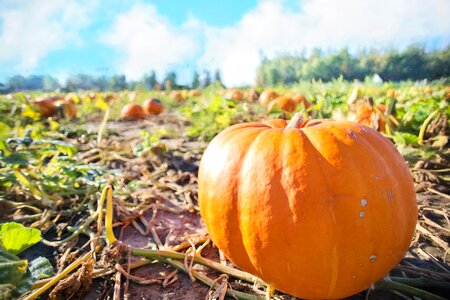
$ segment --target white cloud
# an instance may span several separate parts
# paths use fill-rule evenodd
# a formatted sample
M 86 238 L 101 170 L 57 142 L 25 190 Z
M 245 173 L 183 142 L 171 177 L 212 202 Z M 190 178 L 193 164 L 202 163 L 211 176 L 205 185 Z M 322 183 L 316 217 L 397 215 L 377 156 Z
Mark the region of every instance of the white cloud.
M 300 9 L 295 11 L 287 6 L 283 0 L 260 0 L 254 8 L 243 15 L 239 21 L 226 27 L 213 26 L 191 15 L 180 25 L 176 25 L 158 12 L 155 5 L 145 4 L 136 0 L 121 6 L 118 1 L 106 2 L 114 9 L 109 11 L 99 5 L 103 0 L 48 0 L 44 1 L 24 0 L 0 0 L 0 65 L 14 73 L 25 73 L 33 70 L 41 60 L 53 51 L 99 41 L 83 41 L 80 35 L 83 29 L 100 30 L 106 25 L 95 14 L 111 15 L 109 27 L 100 34 L 100 41 L 118 51 L 117 61 L 111 60 L 111 69 L 123 73 L 130 79 L 136 79 L 153 69 L 160 75 L 171 69 L 177 70 L 182 77 L 188 78 L 193 69 L 221 70 L 225 85 L 253 84 L 256 70 L 262 55 L 270 57 L 283 53 L 293 53 L 318 47 L 329 50 L 347 47 L 353 50 L 370 47 L 399 48 L 418 42 L 441 42 L 440 46 L 446 46 L 450 41 L 450 24 L 448 20 L 450 1 L 446 0 L 298 0 Z M 121 7 L 131 7 L 127 10 L 115 13 Z
M 171 67 L 193 59 L 196 51 L 197 47 L 192 30 L 192 20 L 179 27 L 175 27 L 164 17 L 159 15 L 154 5 L 136 4 L 130 10 L 120 14 L 114 19 L 112 27 L 101 38 L 103 42 L 120 50 L 123 55 L 123 59 L 119 62 L 118 71 L 122 72 L 129 78 L 136 79 L 140 77 L 151 70 L 155 70 L 158 74 L 166 71 Z
M 412 43 L 425 41 L 436 37 L 450 42 L 450 26 L 447 15 L 450 10 L 450 2 L 446 0 L 396 0 L 369 0 L 365 1 L 355 0 L 308 0 L 300 2 L 301 10 L 294 12 L 285 7 L 282 0 L 264 0 L 259 2 L 255 9 L 245 14 L 235 26 L 224 28 L 207 27 L 205 31 L 206 39 L 205 52 L 200 60 L 200 65 L 209 65 L 222 71 L 224 82 L 229 85 L 253 84 L 256 69 L 260 61 L 260 53 L 270 57 L 280 53 L 291 53 L 316 47 L 331 49 L 346 47 L 357 49 L 364 47 L 403 47 Z
M 0 20 L 1 24 L 0 39 L 0 63 L 11 65 L 15 68 L 15 72 L 25 73 L 34 69 L 39 61 L 52 51 L 72 46 L 77 43 L 82 43 L 79 35 L 79 31 L 91 23 L 89 14 L 96 6 L 96 1 L 79 1 L 51 0 L 41 1 L 25 0 L 9 1 L 7 0 L 0 5 Z

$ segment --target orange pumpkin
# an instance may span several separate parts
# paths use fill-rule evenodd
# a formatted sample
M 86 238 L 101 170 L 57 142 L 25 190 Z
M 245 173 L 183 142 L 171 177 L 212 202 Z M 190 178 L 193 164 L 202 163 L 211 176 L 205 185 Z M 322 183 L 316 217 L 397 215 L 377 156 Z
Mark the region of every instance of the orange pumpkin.
M 289 124 L 283 120 L 237 124 L 226 129 L 213 139 L 204 153 L 199 169 L 198 190 L 200 212 L 212 240 L 235 265 L 261 278 L 276 289 L 300 298 L 313 299 L 334 299 L 347 297 L 366 289 L 386 275 L 403 257 L 409 246 L 414 233 L 418 214 L 413 181 L 406 164 L 391 142 L 376 131 L 356 123 L 327 120 L 299 120 L 297 114 Z
M 105 101 L 106 102 L 110 104 L 120 99 L 119 95 L 116 93 L 112 93 L 107 95 L 106 94 Z
M 228 90 L 225 96 L 226 99 L 231 99 L 238 102 L 242 101 L 243 97 L 243 95 L 241 91 L 239 90 Z
M 121 113 L 121 117 L 126 120 L 133 120 L 144 119 L 145 117 L 144 111 L 142 107 L 138 104 L 134 103 L 130 103 L 126 105 L 122 109 Z
M 311 104 L 303 95 L 300 95 L 296 96 L 292 98 L 294 102 L 296 102 L 298 104 L 303 103 L 304 106 L 307 110 L 311 105 Z
M 50 117 L 54 115 L 56 111 L 56 107 L 54 102 L 52 98 L 46 98 L 44 99 L 38 99 L 31 101 L 31 104 L 34 105 L 42 117 L 46 118 Z
M 191 90 L 188 92 L 188 96 L 192 98 L 199 97 L 201 94 L 199 90 L 193 89 L 195 90 Z
M 276 100 L 271 101 L 268 106 L 268 111 L 270 112 L 273 108 L 274 107 L 279 107 L 282 111 L 289 112 L 293 112 L 295 109 L 297 105 L 297 104 L 292 98 L 285 96 L 280 96 L 278 97 L 274 99 Z
M 393 98 L 397 97 L 398 94 L 396 90 L 392 89 L 388 89 L 386 93 L 386 96 L 389 97 L 395 97 Z
M 56 108 L 56 112 L 59 116 L 60 117 L 68 119 L 72 119 L 76 117 L 77 113 L 77 109 L 75 103 L 71 100 L 58 100 L 54 102 L 54 104 Z
M 97 94 L 93 92 L 92 92 L 88 94 L 87 97 L 88 98 L 91 100 L 95 100 L 97 98 Z
M 259 102 L 264 106 L 266 106 L 273 100 L 279 96 L 277 93 L 272 90 L 266 90 L 262 92 L 259 98 Z
M 386 123 L 384 115 L 386 111 L 386 106 L 381 104 L 376 105 L 377 109 L 374 109 L 373 106 L 368 103 L 364 103 L 361 107 L 358 108 L 356 118 L 356 122 L 363 125 L 367 126 L 380 131 L 386 131 Z
M 424 93 L 427 94 L 432 94 L 433 92 L 433 88 L 429 86 L 426 86 L 424 89 Z
M 183 102 L 184 102 L 185 98 L 181 92 L 177 91 L 172 91 L 170 94 L 170 98 L 174 100 L 175 100 L 180 103 Z
M 258 100 L 260 95 L 256 89 L 253 88 L 249 90 L 247 94 L 247 101 L 252 102 L 252 103 L 257 101 Z
M 143 105 L 144 113 L 148 115 L 159 115 L 163 110 L 163 106 L 160 100 L 156 99 L 147 99 L 144 103 Z

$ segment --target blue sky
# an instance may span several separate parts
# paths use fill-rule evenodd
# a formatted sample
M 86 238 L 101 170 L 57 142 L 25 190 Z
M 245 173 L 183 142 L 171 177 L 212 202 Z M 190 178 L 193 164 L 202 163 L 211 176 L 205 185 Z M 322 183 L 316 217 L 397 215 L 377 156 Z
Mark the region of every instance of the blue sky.
M 187 83 L 195 70 L 220 70 L 225 83 L 229 85 L 251 84 L 254 80 L 255 70 L 262 56 L 272 57 L 282 53 L 296 53 L 318 47 L 330 51 L 344 47 L 354 51 L 366 48 L 403 48 L 413 43 L 423 44 L 429 48 L 442 48 L 450 45 L 450 0 L 340 0 L 235 0 L 221 1 L 191 0 L 158 0 L 154 1 L 134 0 L 125 1 L 115 0 L 48 0 L 44 1 L 26 0 L 0 0 L 0 82 L 15 74 L 49 74 L 64 80 L 69 74 L 84 73 L 95 75 L 107 75 L 123 73 L 130 79 L 137 79 L 154 69 L 160 78 L 169 70 L 177 70 L 180 81 Z

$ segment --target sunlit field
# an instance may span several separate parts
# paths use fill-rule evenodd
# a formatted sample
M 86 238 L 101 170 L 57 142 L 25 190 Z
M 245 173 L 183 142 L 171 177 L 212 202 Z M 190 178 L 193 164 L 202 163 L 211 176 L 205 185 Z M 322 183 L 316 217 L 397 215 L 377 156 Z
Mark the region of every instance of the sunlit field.
M 449 209 L 449 147 L 450 87 L 443 82 L 362 83 L 336 80 L 327 83 L 316 81 L 302 82 L 289 86 L 278 85 L 272 88 L 227 89 L 215 84 L 203 89 L 170 91 L 126 90 L 103 92 L 87 91 L 72 93 L 19 92 L 0 96 L 0 217 L 6 223 L 0 226 L 1 249 L 0 276 L 8 285 L 0 285 L 1 299 L 47 297 L 58 299 L 75 295 L 104 299 L 124 293 L 134 300 L 144 295 L 150 299 L 202 299 L 207 295 L 216 299 L 226 297 L 242 299 L 293 299 L 255 276 L 236 267 L 212 242 L 200 215 L 198 199 L 198 170 L 202 155 L 211 140 L 221 131 L 235 124 L 280 119 L 290 120 L 295 116 L 304 119 L 330 119 L 355 122 L 377 131 L 391 143 L 404 158 L 414 181 L 419 217 L 411 245 L 404 258 L 382 279 L 350 299 L 399 299 L 414 297 L 425 299 L 445 299 L 449 291 L 448 255 Z M 131 105 L 140 105 L 136 110 L 125 110 Z M 380 153 L 380 159 L 385 159 L 388 153 Z

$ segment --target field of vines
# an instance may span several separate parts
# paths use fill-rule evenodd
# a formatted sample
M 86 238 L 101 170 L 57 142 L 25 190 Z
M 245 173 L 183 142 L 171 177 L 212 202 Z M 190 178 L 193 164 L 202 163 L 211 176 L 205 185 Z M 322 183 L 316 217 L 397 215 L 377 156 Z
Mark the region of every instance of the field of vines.
M 60 93 L 31 92 L 0 95 L 0 299 L 296 299 L 271 287 L 261 279 L 236 267 L 211 241 L 199 211 L 198 198 L 198 169 L 203 153 L 212 139 L 221 131 L 234 124 L 280 118 L 289 120 L 295 116 L 317 119 L 349 120 L 375 129 L 391 141 L 406 161 L 414 182 L 419 213 L 415 233 L 410 247 L 402 261 L 384 278 L 348 299 L 448 299 L 450 292 L 449 242 L 450 230 L 450 151 L 449 147 L 450 87 L 440 83 L 394 83 L 377 84 L 334 81 L 329 83 L 307 82 L 288 87 L 279 86 L 265 91 L 266 100 L 261 99 L 264 89 L 245 89 L 229 90 L 214 85 L 202 90 L 160 91 L 135 91 Z M 149 113 L 122 111 L 126 105 L 141 104 L 150 99 L 159 99 L 152 103 L 159 108 Z

